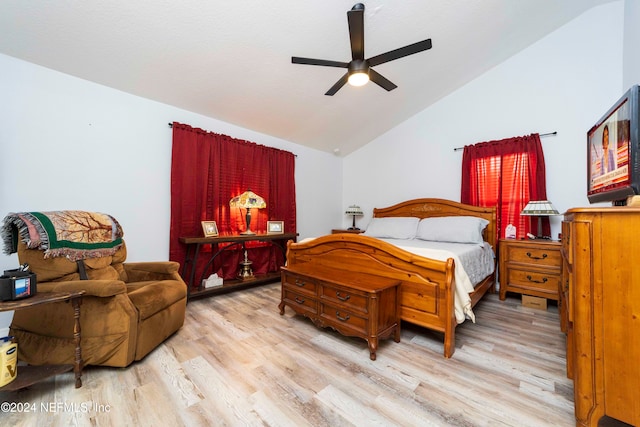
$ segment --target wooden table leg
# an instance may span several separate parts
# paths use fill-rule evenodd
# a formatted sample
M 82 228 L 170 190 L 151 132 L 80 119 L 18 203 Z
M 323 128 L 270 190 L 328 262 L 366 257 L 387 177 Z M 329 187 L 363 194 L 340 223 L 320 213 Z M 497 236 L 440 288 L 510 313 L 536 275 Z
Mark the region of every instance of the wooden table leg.
M 72 298 L 72 302 L 74 313 L 74 331 L 75 353 L 74 374 L 75 372 L 75 388 L 80 388 L 82 385 L 81 375 L 82 377 L 83 362 L 81 352 L 81 337 L 80 314 L 80 308 L 82 297 Z
M 375 361 L 376 359 L 376 354 L 378 347 L 378 340 L 377 336 L 375 337 L 370 337 L 367 341 L 370 353 L 370 360 Z

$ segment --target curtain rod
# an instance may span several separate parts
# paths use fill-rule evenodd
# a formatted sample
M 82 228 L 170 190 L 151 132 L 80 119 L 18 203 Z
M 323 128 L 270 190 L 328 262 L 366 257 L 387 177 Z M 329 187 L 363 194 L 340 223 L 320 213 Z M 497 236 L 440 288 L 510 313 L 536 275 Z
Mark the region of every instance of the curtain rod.
M 172 123 L 168 123 L 168 127 L 171 128 L 173 127 L 173 124 Z M 295 155 L 293 156 L 297 158 L 298 156 L 297 154 L 293 153 L 291 154 Z
M 539 136 L 542 137 L 552 136 L 557 135 L 558 132 L 556 131 L 553 132 L 540 134 Z M 463 147 L 458 147 L 453 149 L 455 151 L 463 150 L 465 148 Z

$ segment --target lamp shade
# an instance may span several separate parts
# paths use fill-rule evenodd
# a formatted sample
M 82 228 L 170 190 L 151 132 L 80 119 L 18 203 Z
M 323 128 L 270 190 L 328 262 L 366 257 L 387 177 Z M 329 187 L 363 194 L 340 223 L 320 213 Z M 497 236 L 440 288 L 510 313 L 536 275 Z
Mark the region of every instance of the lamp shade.
M 363 212 L 359 206 L 355 205 L 351 205 L 346 209 L 345 214 L 350 215 L 359 216 L 363 215 Z
M 250 229 L 251 217 L 251 209 L 256 208 L 260 209 L 262 208 L 266 208 L 266 203 L 264 199 L 251 191 L 252 190 L 248 190 L 240 195 L 232 198 L 229 203 L 230 207 L 246 208 L 246 230 L 240 233 L 244 235 L 251 235 L 256 234 Z
M 359 206 L 355 205 L 351 205 L 346 209 L 345 214 L 353 216 L 352 217 L 352 227 L 349 228 L 349 230 L 359 230 L 356 226 L 355 222 L 355 218 L 356 216 L 360 216 L 364 215 L 362 210 Z
M 232 198 L 229 203 L 231 207 L 248 208 L 246 209 L 255 208 L 266 208 L 266 204 L 264 199 L 256 194 L 249 189 L 240 195 Z
M 524 216 L 548 216 L 559 215 L 559 213 L 554 207 L 550 201 L 545 200 L 543 201 L 529 201 L 525 207 L 520 214 Z
M 542 216 L 548 216 L 559 215 L 559 212 L 555 209 L 550 201 L 545 200 L 541 201 L 529 201 L 525 208 L 521 211 L 520 215 L 525 216 L 538 216 L 538 226 L 537 230 L 538 234 L 535 238 L 551 239 L 549 238 L 551 237 L 542 235 Z

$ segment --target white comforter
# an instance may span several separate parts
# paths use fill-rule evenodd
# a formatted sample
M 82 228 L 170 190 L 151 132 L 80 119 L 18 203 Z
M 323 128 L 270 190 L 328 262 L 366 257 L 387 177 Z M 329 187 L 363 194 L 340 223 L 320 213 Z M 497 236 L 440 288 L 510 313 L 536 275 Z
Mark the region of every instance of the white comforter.
M 494 271 L 495 267 L 495 255 L 490 245 L 486 241 L 483 245 L 427 241 L 418 239 L 389 239 L 379 238 L 384 241 L 411 253 L 428 258 L 445 262 L 449 258 L 453 258 L 455 265 L 454 273 L 455 283 L 454 310 L 457 323 L 463 323 L 467 318 L 475 322 L 475 316 L 472 310 L 469 293 L 474 291 L 474 286 Z M 305 238 L 300 244 L 314 239 L 312 238 Z
M 464 322 L 467 318 L 475 322 L 475 316 L 472 310 L 469 293 L 474 291 L 474 286 L 487 276 L 494 272 L 495 267 L 493 250 L 489 244 L 485 242 L 484 245 L 426 241 L 418 239 L 380 239 L 409 252 L 428 258 L 443 261 L 453 257 L 455 265 L 454 275 L 455 279 L 455 316 L 458 324 Z

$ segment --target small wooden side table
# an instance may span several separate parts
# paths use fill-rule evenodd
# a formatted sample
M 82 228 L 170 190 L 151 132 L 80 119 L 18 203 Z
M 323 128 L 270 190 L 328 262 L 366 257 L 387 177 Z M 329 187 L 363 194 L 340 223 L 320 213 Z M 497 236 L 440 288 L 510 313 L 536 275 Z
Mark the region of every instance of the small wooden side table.
M 32 366 L 34 365 L 18 366 L 18 374 L 16 379 L 2 387 L 0 387 L 0 391 L 15 391 L 30 386 L 47 378 L 62 373 L 67 372 L 73 369 L 75 374 L 75 388 L 79 388 L 83 385 L 81 379 L 83 364 L 81 353 L 80 305 L 84 291 L 76 292 L 42 292 L 30 297 L 21 300 L 0 302 L 0 311 L 11 311 L 34 307 L 38 305 L 66 301 L 70 301 L 73 306 L 74 314 L 74 327 L 75 357 L 74 364 Z

